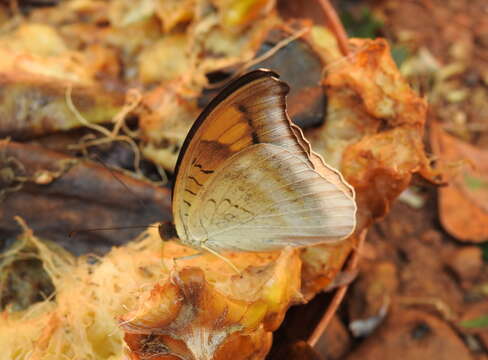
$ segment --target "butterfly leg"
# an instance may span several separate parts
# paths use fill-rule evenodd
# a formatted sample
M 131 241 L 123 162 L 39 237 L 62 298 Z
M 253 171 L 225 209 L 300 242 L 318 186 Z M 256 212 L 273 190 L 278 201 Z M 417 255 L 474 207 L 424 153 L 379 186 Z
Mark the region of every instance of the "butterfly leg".
M 216 251 L 210 248 L 205 245 L 205 242 L 202 242 L 200 245 L 202 249 L 203 249 L 218 257 L 219 258 L 229 265 L 232 269 L 236 271 L 237 274 L 241 277 L 242 277 L 242 273 L 231 260 L 220 254 Z
M 189 255 L 187 255 L 175 257 L 172 258 L 173 264 L 173 269 L 177 269 L 177 262 L 180 261 L 189 260 L 195 258 L 204 254 L 203 252 L 199 252 Z
M 173 261 L 177 262 L 175 261 L 189 260 L 197 257 L 203 255 L 203 253 L 201 252 L 199 252 L 194 254 L 182 256 L 173 258 Z

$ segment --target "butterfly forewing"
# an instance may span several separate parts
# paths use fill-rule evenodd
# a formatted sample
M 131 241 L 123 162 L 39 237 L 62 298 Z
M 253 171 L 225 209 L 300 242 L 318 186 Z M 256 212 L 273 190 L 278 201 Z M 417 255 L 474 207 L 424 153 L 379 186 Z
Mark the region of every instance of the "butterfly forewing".
M 312 153 L 309 145 L 299 129 L 293 127 L 286 113 L 285 97 L 289 87 L 277 79 L 275 73 L 259 70 L 250 73 L 233 83 L 211 102 L 197 120 L 185 142 L 177 164 L 175 184 L 173 194 L 173 214 L 178 235 L 183 242 L 197 247 L 204 241 L 208 247 L 221 250 L 241 250 L 262 251 L 283 247 L 290 244 L 298 246 L 339 239 L 351 233 L 355 220 L 355 207 L 352 191 L 336 171 L 325 166 L 318 155 Z M 334 208 L 345 209 L 337 212 Z

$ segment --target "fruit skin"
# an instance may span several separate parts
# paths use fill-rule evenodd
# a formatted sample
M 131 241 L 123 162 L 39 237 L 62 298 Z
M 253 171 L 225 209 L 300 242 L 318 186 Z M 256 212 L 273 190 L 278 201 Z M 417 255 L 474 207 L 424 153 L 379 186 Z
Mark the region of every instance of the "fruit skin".
M 125 332 L 125 341 L 129 348 L 129 356 L 135 360 L 149 357 L 157 359 L 227 359 L 231 353 L 240 359 L 262 359 L 271 347 L 272 332 L 280 325 L 289 306 L 302 300 L 299 290 L 301 283 L 301 263 L 298 251 L 288 248 L 280 252 L 264 254 L 232 253 L 227 255 L 238 265 L 245 265 L 242 276 L 230 273 L 226 276 L 220 276 L 226 270 L 219 261 L 211 261 L 209 266 L 197 267 L 206 255 L 193 259 L 191 266 L 181 267 L 177 266 L 170 271 L 170 276 L 140 296 L 140 301 L 135 310 L 123 316 L 121 325 Z M 262 261 L 256 265 L 246 265 L 256 263 L 256 257 Z M 174 243 L 168 246 L 179 246 Z

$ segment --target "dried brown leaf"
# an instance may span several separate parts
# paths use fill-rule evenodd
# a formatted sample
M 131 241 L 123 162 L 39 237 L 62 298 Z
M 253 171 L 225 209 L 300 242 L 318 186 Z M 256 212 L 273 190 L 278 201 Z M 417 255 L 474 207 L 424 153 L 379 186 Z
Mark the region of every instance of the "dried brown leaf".
M 426 104 L 408 85 L 399 72 L 391 57 L 389 47 L 385 40 L 352 39 L 351 44 L 353 54 L 348 58 L 330 65 L 328 74 L 324 79 L 328 101 L 328 109 L 325 123 L 321 128 L 308 131 L 307 136 L 311 139 L 314 150 L 321 154 L 328 163 L 340 169 L 348 182 L 355 188 L 358 207 L 358 232 L 387 213 L 391 204 L 408 185 L 413 173 L 420 173 L 428 177 L 433 177 L 424 149 L 422 141 L 426 111 Z M 306 295 L 309 289 L 313 294 L 322 286 L 327 285 L 339 270 L 350 251 L 357 243 L 357 237 L 353 236 L 345 243 L 334 245 L 326 245 L 305 249 L 304 254 L 304 289 Z M 336 53 L 323 51 L 322 55 L 335 61 Z
M 57 80 L 52 78 L 23 73 L 5 73 L 0 75 L 0 137 L 10 137 L 14 139 L 23 139 L 65 130 L 81 127 L 82 125 L 75 115 L 69 108 L 66 101 L 66 92 L 69 85 L 63 80 Z M 72 99 L 75 106 L 86 120 L 93 123 L 97 123 L 110 121 L 117 113 L 123 105 L 124 99 L 121 95 L 108 93 L 97 87 L 73 86 Z
M 8 235 L 18 232 L 18 226 L 14 220 L 14 216 L 21 215 L 38 233 L 62 244 L 77 254 L 92 251 L 105 251 L 112 245 L 119 244 L 136 236 L 150 223 L 170 218 L 169 190 L 136 179 L 114 170 L 112 173 L 100 164 L 70 157 L 37 146 L 3 141 L 0 145 L 0 182 L 4 184 L 2 191 L 3 198 L 0 208 L 0 226 Z M 69 234 L 73 231 L 99 228 L 126 227 L 140 225 L 140 229 L 126 229 L 122 231 L 109 231 L 81 232 L 70 238 Z M 119 180 L 126 184 L 130 192 L 120 184 Z
M 455 167 L 456 173 L 452 177 L 449 186 L 444 187 L 439 190 L 439 216 L 442 224 L 449 233 L 462 241 L 482 242 L 488 240 L 488 151 L 479 149 L 452 136 L 444 131 L 437 125 L 432 127 L 431 139 L 433 144 L 434 152 L 445 166 L 449 164 Z

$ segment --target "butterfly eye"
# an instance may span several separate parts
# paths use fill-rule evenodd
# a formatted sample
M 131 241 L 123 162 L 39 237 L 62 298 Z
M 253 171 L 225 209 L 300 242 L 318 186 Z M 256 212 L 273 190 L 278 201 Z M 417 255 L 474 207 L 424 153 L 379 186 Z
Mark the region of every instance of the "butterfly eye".
M 158 227 L 159 234 L 161 238 L 163 241 L 167 241 L 177 237 L 177 235 L 175 227 L 173 223 L 171 222 L 162 222 Z

